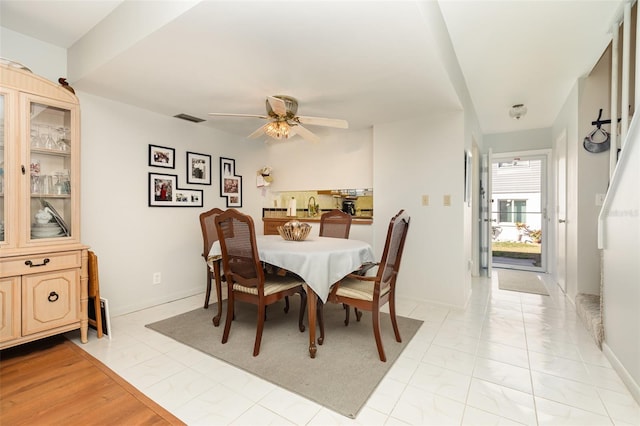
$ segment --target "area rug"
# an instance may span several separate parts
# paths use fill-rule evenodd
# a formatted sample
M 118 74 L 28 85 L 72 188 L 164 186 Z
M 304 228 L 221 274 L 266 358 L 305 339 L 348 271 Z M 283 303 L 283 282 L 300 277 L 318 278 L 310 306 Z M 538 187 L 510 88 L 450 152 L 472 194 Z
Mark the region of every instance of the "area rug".
M 217 308 L 214 304 L 208 309 L 201 308 L 145 326 L 171 338 L 242 369 L 341 414 L 351 418 L 355 417 L 421 325 L 422 321 L 397 316 L 402 342 L 396 343 L 389 315 L 381 313 L 381 331 L 387 362 L 380 362 L 372 329 L 371 313 L 365 311 L 360 322 L 356 321 L 352 310 L 350 326 L 344 326 L 345 312 L 341 305 L 327 304 L 324 309 L 325 323 L 325 339 L 323 345 L 319 345 L 315 360 L 309 357 L 308 346 L 308 329 L 302 334 L 298 329 L 299 297 L 291 297 L 291 308 L 288 314 L 283 313 L 284 303 L 268 306 L 260 351 L 257 357 L 252 356 L 255 337 L 257 309 L 252 304 L 236 303 L 236 317 L 232 324 L 228 342 L 221 345 L 224 321 L 217 327 L 213 326 L 211 319 Z
M 499 287 L 501 290 L 505 290 L 529 293 L 544 295 L 549 295 L 543 283 L 535 272 L 505 270 L 501 270 L 497 271 L 498 277 Z

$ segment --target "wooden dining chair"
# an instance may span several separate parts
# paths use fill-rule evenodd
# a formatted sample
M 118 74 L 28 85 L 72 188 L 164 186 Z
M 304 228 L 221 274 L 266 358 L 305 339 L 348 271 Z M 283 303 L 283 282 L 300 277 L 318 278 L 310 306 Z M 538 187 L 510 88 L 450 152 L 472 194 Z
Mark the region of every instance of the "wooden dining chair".
M 409 216 L 402 210 L 390 220 L 384 250 L 375 276 L 367 276 L 354 273 L 349 275 L 334 285 L 328 297 L 328 302 L 346 304 L 362 310 L 372 312 L 373 329 L 379 355 L 381 361 L 386 362 L 386 358 L 380 333 L 380 308 L 389 302 L 389 307 L 391 320 L 397 342 L 401 342 L 401 338 L 397 324 L 395 302 L 396 281 L 410 220 Z
M 289 274 L 282 275 L 274 274 L 266 275 L 259 258 L 255 235 L 254 223 L 251 217 L 243 214 L 234 209 L 229 209 L 215 218 L 217 232 L 221 247 L 223 268 L 228 290 L 228 298 L 226 320 L 222 340 L 223 344 L 227 343 L 234 314 L 236 300 L 258 305 L 257 328 L 253 356 L 257 356 L 259 352 L 265 319 L 266 307 L 286 297 L 298 293 L 301 297 L 301 301 L 298 325 L 301 332 L 306 331 L 303 322 L 304 310 L 306 306 L 306 293 L 303 287 L 304 282 L 296 276 Z
M 350 229 L 352 221 L 352 216 L 338 209 L 334 209 L 321 215 L 320 224 L 319 236 L 339 238 L 349 238 Z
M 202 255 L 205 261 L 207 273 L 207 282 L 205 296 L 204 309 L 208 308 L 212 288 L 211 283 L 215 279 L 215 286 L 218 308 L 217 313 L 212 320 L 215 326 L 219 325 L 222 313 L 222 278 L 220 270 L 221 261 L 217 260 L 213 262 L 213 272 L 207 261 L 209 253 L 213 244 L 218 238 L 214 220 L 220 214 L 224 211 L 216 207 L 211 210 L 201 213 L 199 217 L 203 239 L 203 250 Z
M 324 237 L 328 237 L 348 239 L 352 220 L 352 216 L 338 209 L 334 209 L 321 215 L 320 223 L 319 236 Z M 325 335 L 323 315 L 323 302 L 318 298 L 317 307 L 318 322 L 320 329 L 320 336 L 318 340 L 319 345 L 323 343 Z M 346 322 L 348 323 L 350 310 L 349 306 L 345 305 L 343 306 L 346 311 Z

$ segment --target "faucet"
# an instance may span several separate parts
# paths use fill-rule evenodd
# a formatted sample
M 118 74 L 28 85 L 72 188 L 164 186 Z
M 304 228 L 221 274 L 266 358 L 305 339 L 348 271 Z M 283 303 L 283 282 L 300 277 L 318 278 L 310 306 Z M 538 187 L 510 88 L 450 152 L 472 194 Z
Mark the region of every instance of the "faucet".
M 317 213 L 317 209 L 316 200 L 314 196 L 311 196 L 308 201 L 308 215 L 312 217 L 316 215 Z M 313 199 L 313 204 L 312 202 Z

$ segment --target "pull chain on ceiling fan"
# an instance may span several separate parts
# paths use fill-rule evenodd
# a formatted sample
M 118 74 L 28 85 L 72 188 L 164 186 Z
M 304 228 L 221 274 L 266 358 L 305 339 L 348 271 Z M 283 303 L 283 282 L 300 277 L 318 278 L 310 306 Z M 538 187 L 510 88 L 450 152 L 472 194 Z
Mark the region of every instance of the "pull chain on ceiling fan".
M 228 113 L 208 113 L 213 116 L 248 117 L 270 120 L 269 122 L 259 128 L 248 136 L 250 138 L 256 138 L 265 135 L 277 140 L 287 139 L 297 134 L 304 139 L 313 142 L 319 142 L 319 137 L 304 127 L 303 124 L 322 126 L 347 129 L 349 123 L 345 120 L 316 117 L 300 116 L 297 115 L 298 103 L 296 99 L 292 97 L 283 95 L 277 95 L 275 96 L 268 96 L 266 100 L 266 109 L 267 115 L 242 114 Z

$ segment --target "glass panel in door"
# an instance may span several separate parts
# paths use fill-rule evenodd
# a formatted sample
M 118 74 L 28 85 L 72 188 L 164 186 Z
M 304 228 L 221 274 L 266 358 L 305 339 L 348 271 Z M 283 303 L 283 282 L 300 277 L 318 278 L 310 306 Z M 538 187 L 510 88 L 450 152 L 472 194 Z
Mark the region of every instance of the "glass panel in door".
M 34 240 L 46 238 L 61 238 L 71 236 L 72 210 L 71 193 L 72 178 L 70 174 L 71 168 L 71 154 L 72 142 L 70 133 L 71 119 L 71 111 L 67 109 L 31 102 L 30 107 L 30 153 L 29 157 L 30 167 L 30 238 Z
M 491 205 L 492 233 L 492 263 L 494 267 L 529 270 L 544 270 L 543 231 L 546 225 L 544 187 L 545 157 L 494 158 L 491 167 L 492 184 Z

